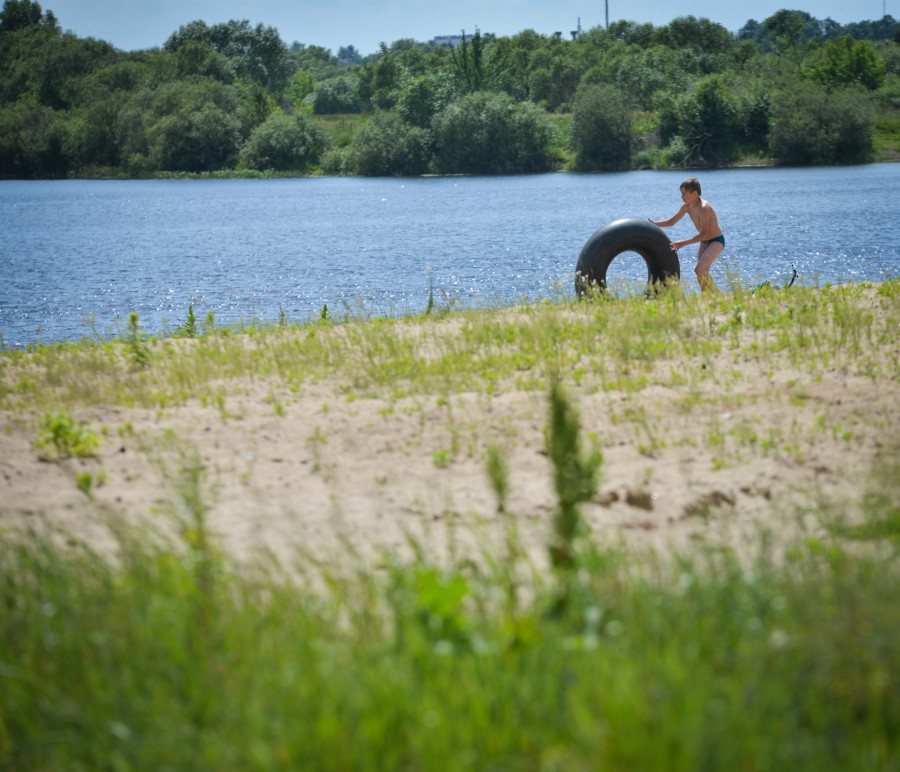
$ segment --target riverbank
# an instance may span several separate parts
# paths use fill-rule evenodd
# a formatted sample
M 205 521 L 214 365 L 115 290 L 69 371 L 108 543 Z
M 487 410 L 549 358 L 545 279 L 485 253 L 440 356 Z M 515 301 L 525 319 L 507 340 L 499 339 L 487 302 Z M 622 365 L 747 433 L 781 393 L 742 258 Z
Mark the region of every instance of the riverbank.
M 557 500 L 546 442 L 549 384 L 556 376 L 580 414 L 582 442 L 603 455 L 597 493 L 584 509 L 585 521 L 602 541 L 632 543 L 664 552 L 716 536 L 743 550 L 764 530 L 784 535 L 813 527 L 803 513 L 824 503 L 858 501 L 881 459 L 895 450 L 900 396 L 897 335 L 900 289 L 893 283 L 738 293 L 717 299 L 675 296 L 648 305 L 643 299 L 526 307 L 409 318 L 254 330 L 238 335 L 222 329 L 197 337 L 53 347 L 2 356 L 0 517 L 5 528 L 39 518 L 102 539 L 104 519 L 159 522 L 159 511 L 177 502 L 184 469 L 195 466 L 209 526 L 230 552 L 243 557 L 265 548 L 286 557 L 297 545 L 323 556 L 349 538 L 366 554 L 402 548 L 410 531 L 439 553 L 454 539 L 475 546 L 502 534 L 506 523 L 485 466 L 492 449 L 499 450 L 509 474 L 503 510 L 514 517 L 533 556 L 543 555 Z M 97 448 L 81 454 L 65 448 L 78 426 L 97 438 Z

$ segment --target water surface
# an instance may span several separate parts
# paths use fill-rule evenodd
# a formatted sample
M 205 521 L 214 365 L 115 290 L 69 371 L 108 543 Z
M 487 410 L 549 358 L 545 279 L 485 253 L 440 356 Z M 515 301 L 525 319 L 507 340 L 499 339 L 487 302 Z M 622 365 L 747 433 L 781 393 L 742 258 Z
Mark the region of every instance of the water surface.
M 318 178 L 278 180 L 102 181 L 0 181 L 0 333 L 6 346 L 122 333 L 133 310 L 147 332 L 166 332 L 184 322 L 190 304 L 201 321 L 210 313 L 222 325 L 257 319 L 303 321 L 317 316 L 326 304 L 332 314 L 397 315 L 424 310 L 431 293 L 439 304 L 486 305 L 571 295 L 573 274 L 579 251 L 593 231 L 618 217 L 669 217 L 680 205 L 678 186 L 686 173 L 642 171 L 617 174 L 397 179 Z M 900 229 L 896 218 L 900 195 L 900 165 L 875 165 L 805 169 L 733 169 L 701 173 L 704 196 L 716 207 L 728 244 L 712 273 L 721 285 L 729 275 L 751 284 L 764 279 L 785 280 L 794 264 L 807 284 L 900 276 Z M 612 264 L 610 280 L 643 282 L 647 271 L 637 255 L 623 255 Z M 682 277 L 693 287 L 694 248 L 681 250 Z M 670 230 L 673 239 L 694 235 L 687 218 Z

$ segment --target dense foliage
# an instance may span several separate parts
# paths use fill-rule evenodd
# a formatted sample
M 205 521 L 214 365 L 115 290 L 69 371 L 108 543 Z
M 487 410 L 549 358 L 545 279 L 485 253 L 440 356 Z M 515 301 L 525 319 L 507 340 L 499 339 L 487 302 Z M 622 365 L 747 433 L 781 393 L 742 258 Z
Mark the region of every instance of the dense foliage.
M 284 43 L 274 28 L 237 20 L 211 26 L 196 20 L 174 32 L 159 48 L 124 53 L 108 43 L 63 32 L 56 15 L 33 0 L 6 0 L 0 15 L 0 177 L 34 177 L 224 172 L 239 169 L 288 173 L 317 171 L 369 175 L 410 175 L 424 173 L 519 173 L 568 168 L 586 171 L 646 167 L 725 165 L 748 159 L 789 164 L 847 163 L 871 160 L 875 120 L 896 127 L 900 106 L 900 24 L 891 17 L 845 25 L 785 9 L 760 22 L 750 19 L 736 35 L 708 19 L 682 16 L 663 27 L 624 21 L 586 31 L 571 41 L 526 30 L 508 38 L 474 33 L 455 48 L 400 39 L 365 58 L 349 45 L 335 55 L 322 47 Z M 336 134 L 322 130 L 331 115 L 358 115 L 352 130 Z

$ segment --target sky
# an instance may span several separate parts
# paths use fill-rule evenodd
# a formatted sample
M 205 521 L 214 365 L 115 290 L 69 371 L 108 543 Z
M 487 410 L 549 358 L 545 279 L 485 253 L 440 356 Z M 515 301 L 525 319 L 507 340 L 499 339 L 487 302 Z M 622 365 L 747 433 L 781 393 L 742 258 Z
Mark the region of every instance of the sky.
M 53 11 L 63 29 L 82 37 L 94 37 L 127 51 L 162 46 L 171 34 L 190 21 L 201 20 L 211 25 L 235 19 L 276 28 L 284 42 L 321 46 L 335 53 L 342 47 L 352 45 L 363 55 L 374 53 L 382 41 L 388 44 L 407 37 L 424 43 L 440 35 L 472 34 L 475 29 L 505 37 L 529 28 L 546 35 L 559 31 L 568 39 L 580 22 L 582 30 L 605 25 L 607 5 L 610 22 L 625 20 L 662 26 L 679 16 L 705 17 L 736 33 L 749 19 L 761 21 L 783 8 L 805 11 L 817 19 L 830 18 L 840 23 L 882 19 L 883 13 L 900 16 L 900 0 L 748 0 L 744 2 L 726 2 L 722 0 L 627 0 L 424 0 L 39 0 L 42 9 Z

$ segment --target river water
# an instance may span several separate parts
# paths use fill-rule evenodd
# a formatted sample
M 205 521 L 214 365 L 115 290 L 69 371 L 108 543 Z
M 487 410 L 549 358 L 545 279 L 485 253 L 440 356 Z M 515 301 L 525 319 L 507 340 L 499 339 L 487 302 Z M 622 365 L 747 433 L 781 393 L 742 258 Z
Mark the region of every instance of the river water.
M 399 315 L 423 311 L 432 295 L 438 306 L 475 307 L 572 296 L 574 268 L 582 245 L 596 229 L 620 217 L 669 217 L 680 205 L 678 186 L 685 172 L 639 171 L 616 174 L 554 174 L 501 177 L 453 177 L 410 179 L 326 178 L 263 180 L 104 181 L 0 181 L 0 343 L 4 348 L 125 333 L 130 312 L 138 312 L 143 330 L 156 334 L 173 330 L 185 320 L 190 304 L 201 322 L 211 313 L 218 324 L 316 318 L 326 304 L 332 316 Z M 900 163 L 803 169 L 733 169 L 702 172 L 703 196 L 715 206 L 728 244 L 712 273 L 719 284 L 788 280 L 794 264 L 804 284 L 885 279 L 900 276 Z M 617 257 L 609 273 L 610 286 L 641 287 L 647 270 L 636 254 Z M 693 246 L 681 251 L 682 280 L 695 292 Z M 668 231 L 674 239 L 695 235 L 687 218 Z

